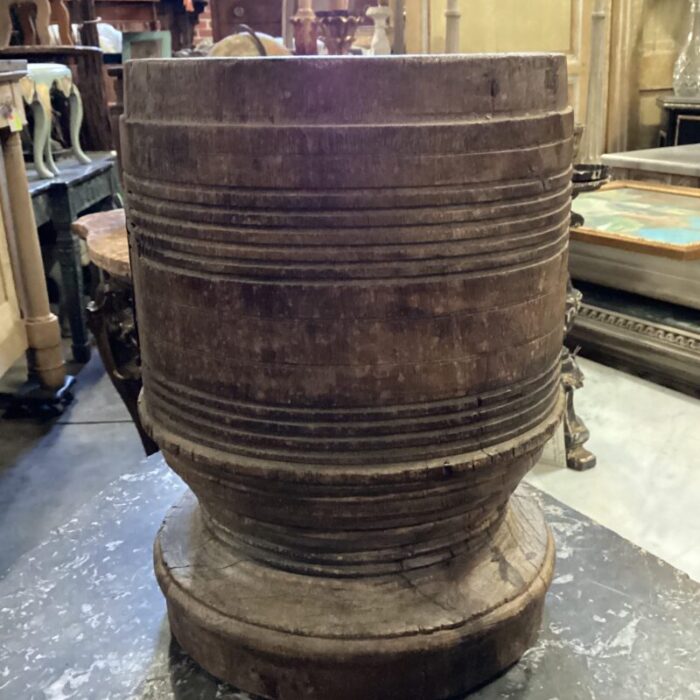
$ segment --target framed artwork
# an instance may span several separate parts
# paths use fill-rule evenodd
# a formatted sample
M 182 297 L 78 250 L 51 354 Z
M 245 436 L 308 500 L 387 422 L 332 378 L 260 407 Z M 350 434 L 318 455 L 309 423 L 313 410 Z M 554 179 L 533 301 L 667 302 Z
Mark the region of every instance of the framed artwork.
M 584 218 L 584 225 L 571 229 L 571 241 L 578 241 L 680 260 L 700 260 L 700 189 L 629 181 L 612 182 L 598 191 L 579 195 L 572 208 Z

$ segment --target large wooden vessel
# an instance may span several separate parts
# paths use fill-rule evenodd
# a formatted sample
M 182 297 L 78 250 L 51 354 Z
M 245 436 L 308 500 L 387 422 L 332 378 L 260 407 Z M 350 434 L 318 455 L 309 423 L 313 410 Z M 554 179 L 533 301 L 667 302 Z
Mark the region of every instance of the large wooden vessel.
M 563 55 L 528 55 L 359 58 L 209 59 L 136 62 L 126 68 L 127 98 L 123 129 L 127 211 L 143 364 L 142 417 L 172 467 L 193 491 L 169 513 L 155 545 L 156 570 L 177 641 L 208 671 L 246 690 L 269 698 L 334 700 L 448 698 L 482 683 L 517 660 L 535 637 L 555 559 L 552 541 L 537 506 L 514 491 L 560 420 L 563 405 L 559 380 L 567 267 L 572 125 Z

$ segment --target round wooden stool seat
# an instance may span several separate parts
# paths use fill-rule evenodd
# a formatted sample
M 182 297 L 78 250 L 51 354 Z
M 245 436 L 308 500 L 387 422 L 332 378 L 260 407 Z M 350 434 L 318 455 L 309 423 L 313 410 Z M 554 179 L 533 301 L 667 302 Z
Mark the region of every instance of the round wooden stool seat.
M 125 282 L 130 282 L 131 278 L 127 230 L 126 228 L 125 213 L 123 209 L 116 209 L 110 211 L 93 213 L 80 218 L 73 225 L 73 232 L 86 242 L 91 262 L 108 274 Z

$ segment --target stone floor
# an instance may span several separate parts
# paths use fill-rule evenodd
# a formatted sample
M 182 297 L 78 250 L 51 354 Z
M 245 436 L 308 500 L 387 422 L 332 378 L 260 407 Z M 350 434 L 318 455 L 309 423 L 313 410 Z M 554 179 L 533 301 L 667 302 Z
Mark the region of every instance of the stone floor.
M 700 428 L 700 401 L 595 363 L 581 359 L 586 376 L 586 386 L 576 394 L 577 409 L 589 426 L 592 436 L 588 444 L 598 457 L 598 467 L 581 474 L 542 463 L 527 477 L 534 485 L 700 580 Z M 140 443 L 126 411 L 103 370 L 97 355 L 79 372 L 75 402 L 58 420 L 42 424 L 26 420 L 0 420 L 0 530 L 4 539 L 0 552 L 0 579 L 18 559 L 49 537 L 53 530 L 67 522 L 75 511 L 119 476 L 130 471 L 144 457 Z M 20 368 L 3 379 L 0 392 L 7 391 L 22 373 Z
M 216 681 L 189 658 L 170 635 L 163 597 L 153 576 L 152 544 L 163 515 L 186 489 L 158 454 L 138 463 L 80 508 L 66 525 L 54 529 L 48 539 L 19 560 L 0 584 L 0 698 L 28 700 L 254 700 L 253 696 Z M 543 492 L 523 484 L 520 493 L 539 500 L 556 542 L 557 561 L 536 642 L 508 671 L 470 696 L 471 700 L 700 700 L 700 686 L 697 670 L 700 666 L 700 586 L 676 569 Z M 378 688 L 373 698 L 402 700 Z M 464 659 L 465 666 L 481 663 L 478 656 Z
M 44 422 L 0 419 L 0 532 L 3 536 L 0 551 L 0 579 L 6 574 L 20 557 L 47 539 L 56 528 L 66 523 L 80 507 L 122 474 L 132 469 L 144 456 L 138 435 L 127 412 L 105 373 L 97 353 L 93 353 L 93 357 L 78 374 L 75 401 L 58 419 Z M 0 393 L 11 392 L 25 377 L 21 364 L 2 378 Z
M 146 463 L 137 434 L 96 356 L 79 374 L 75 402 L 58 420 L 46 423 L 0 420 L 0 612 L 0 698 L 43 700 L 250 700 L 250 696 L 220 684 L 196 667 L 169 637 L 163 599 L 152 575 L 151 540 L 164 513 L 184 487 L 156 455 Z M 699 591 L 682 574 L 543 495 L 542 500 L 560 552 L 539 640 L 516 667 L 475 695 L 486 700 L 591 700 L 681 700 L 700 697 L 700 683 L 696 683 Z M 582 474 L 542 463 L 529 476 L 532 483 L 700 579 L 699 555 L 692 551 L 700 533 L 700 473 L 698 461 L 700 402 L 584 360 L 587 384 L 577 397 L 579 411 L 587 420 L 593 436 L 589 444 L 600 460 L 597 469 Z M 3 392 L 22 372 L 4 378 Z M 580 599 L 586 615 L 570 603 Z
M 590 428 L 591 436 L 587 446 L 599 458 L 595 469 L 580 473 L 541 463 L 527 476 L 530 483 L 666 561 L 700 581 L 700 434 L 700 401 L 597 363 L 581 359 L 580 365 L 586 375 L 585 386 L 576 393 L 576 410 Z

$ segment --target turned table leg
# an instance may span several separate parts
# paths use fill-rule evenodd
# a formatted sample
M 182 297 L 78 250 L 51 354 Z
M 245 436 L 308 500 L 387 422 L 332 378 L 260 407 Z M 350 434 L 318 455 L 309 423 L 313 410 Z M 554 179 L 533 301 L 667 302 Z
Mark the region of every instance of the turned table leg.
M 0 161 L 0 199 L 5 216 L 5 226 L 13 243 L 18 288 L 22 314 L 26 328 L 30 352 L 28 356 L 30 375 L 36 376 L 44 387 L 51 388 L 62 387 L 66 378 L 58 319 L 50 310 L 44 270 L 31 200 L 28 188 L 19 132 L 15 132 L 3 137 L 3 157 Z

